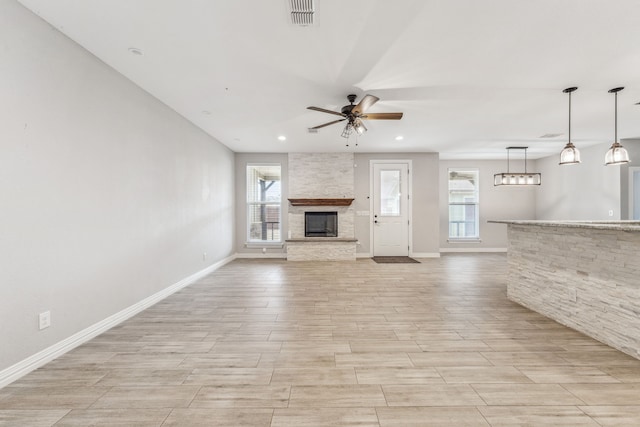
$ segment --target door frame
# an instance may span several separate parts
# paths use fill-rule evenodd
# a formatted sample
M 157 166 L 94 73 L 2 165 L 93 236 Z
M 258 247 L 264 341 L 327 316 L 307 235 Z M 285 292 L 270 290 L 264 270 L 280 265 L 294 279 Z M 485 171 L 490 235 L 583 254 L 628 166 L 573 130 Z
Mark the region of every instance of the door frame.
M 374 249 L 374 228 L 373 224 L 374 202 L 374 164 L 406 164 L 408 169 L 407 185 L 408 201 L 407 199 L 408 231 L 408 252 L 409 256 L 413 256 L 413 246 L 412 237 L 413 233 L 412 204 L 413 199 L 412 186 L 412 160 L 408 159 L 371 159 L 369 166 L 369 179 L 370 183 L 369 198 L 369 226 L 370 234 L 369 238 L 370 246 L 370 255 L 371 257 L 375 256 Z

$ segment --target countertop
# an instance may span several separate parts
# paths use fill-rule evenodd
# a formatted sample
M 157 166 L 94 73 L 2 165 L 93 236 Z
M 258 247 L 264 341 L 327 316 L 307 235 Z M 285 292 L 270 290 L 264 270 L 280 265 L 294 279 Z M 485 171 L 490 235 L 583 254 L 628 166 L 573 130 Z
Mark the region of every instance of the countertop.
M 635 220 L 625 221 L 550 221 L 528 220 L 490 220 L 489 223 L 501 223 L 515 225 L 556 227 L 561 228 L 580 228 L 604 230 L 629 231 L 636 232 L 640 232 L 640 221 Z

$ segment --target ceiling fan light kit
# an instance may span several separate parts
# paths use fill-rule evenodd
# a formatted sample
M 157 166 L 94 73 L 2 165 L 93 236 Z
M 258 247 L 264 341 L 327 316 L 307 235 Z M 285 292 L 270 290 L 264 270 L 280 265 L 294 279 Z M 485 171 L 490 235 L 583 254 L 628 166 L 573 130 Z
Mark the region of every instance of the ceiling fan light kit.
M 361 135 L 368 130 L 364 124 L 361 119 L 356 119 L 354 122 L 353 126 L 354 130 L 359 134 L 357 135 Z
M 347 98 L 350 104 L 342 107 L 340 112 L 338 112 L 314 106 L 307 107 L 307 109 L 326 113 L 334 115 L 341 116 L 342 118 L 310 128 L 309 130 L 316 130 L 339 122 L 348 121 L 342 131 L 341 136 L 348 139 L 355 130 L 356 135 L 363 135 L 368 129 L 364 124 L 363 120 L 400 120 L 404 113 L 365 113 L 369 108 L 379 101 L 378 97 L 368 94 L 363 97 L 358 104 L 353 104 L 358 96 L 354 94 L 349 94 Z
M 350 136 L 352 132 L 353 128 L 350 123 L 347 123 L 341 134 L 342 137 L 348 139 Z
M 507 173 L 499 173 L 494 175 L 494 186 L 518 186 L 541 185 L 541 173 L 533 173 L 527 172 L 527 151 L 528 147 L 507 147 Z M 510 150 L 524 150 L 524 172 L 510 172 Z

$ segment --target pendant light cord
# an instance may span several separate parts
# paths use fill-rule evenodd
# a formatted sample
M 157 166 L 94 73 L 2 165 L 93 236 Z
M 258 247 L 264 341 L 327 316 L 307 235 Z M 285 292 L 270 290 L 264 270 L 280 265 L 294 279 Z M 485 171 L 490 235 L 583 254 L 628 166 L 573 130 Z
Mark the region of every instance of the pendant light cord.
M 569 121 L 568 136 L 568 140 L 570 144 L 571 142 L 571 92 L 569 92 Z
M 513 149 L 520 149 L 524 150 L 524 172 L 526 175 L 527 171 L 527 151 L 528 147 L 507 147 L 507 172 L 505 173 L 509 174 L 510 172 L 510 151 Z
M 618 142 L 617 131 L 617 92 L 614 93 L 615 97 L 615 116 L 614 135 L 614 143 L 616 143 Z

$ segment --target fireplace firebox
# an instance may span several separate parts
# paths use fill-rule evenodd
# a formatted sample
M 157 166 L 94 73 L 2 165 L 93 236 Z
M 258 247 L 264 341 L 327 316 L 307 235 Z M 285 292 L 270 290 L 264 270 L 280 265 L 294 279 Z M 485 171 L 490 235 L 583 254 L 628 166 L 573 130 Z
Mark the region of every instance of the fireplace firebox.
M 305 237 L 338 237 L 338 219 L 337 212 L 305 212 Z

